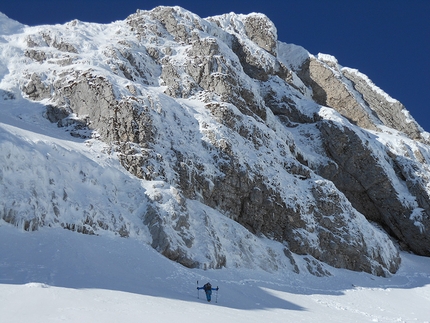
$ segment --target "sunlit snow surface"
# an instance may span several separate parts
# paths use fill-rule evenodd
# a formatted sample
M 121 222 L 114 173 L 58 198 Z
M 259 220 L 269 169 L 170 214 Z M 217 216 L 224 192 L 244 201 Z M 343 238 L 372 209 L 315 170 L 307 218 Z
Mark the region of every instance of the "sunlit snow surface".
M 333 269 L 334 276 L 321 278 L 306 274 L 297 274 L 290 272 L 267 273 L 261 270 L 229 269 L 203 271 L 187 269 L 163 257 L 146 244 L 133 239 L 122 239 L 105 236 L 88 236 L 61 229 L 45 229 L 35 232 L 23 232 L 2 222 L 0 229 L 0 310 L 2 322 L 217 322 L 345 322 L 429 322 L 430 282 L 430 259 L 402 253 L 403 262 L 399 273 L 389 278 L 380 278 L 368 274 Z M 201 286 L 208 281 L 220 288 L 218 294 L 214 291 L 212 303 L 208 303 L 204 298 L 203 292 L 196 289 L 197 280 Z

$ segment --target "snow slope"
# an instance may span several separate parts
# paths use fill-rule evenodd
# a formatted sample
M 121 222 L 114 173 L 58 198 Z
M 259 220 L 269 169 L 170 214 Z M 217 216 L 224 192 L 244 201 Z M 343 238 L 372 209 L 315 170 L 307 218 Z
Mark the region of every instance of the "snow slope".
M 67 230 L 46 228 L 33 232 L 22 232 L 7 224 L 1 223 L 0 229 L 0 310 L 3 322 L 179 322 L 233 322 L 237 323 L 266 322 L 343 322 L 429 322 L 430 278 L 430 259 L 402 253 L 403 263 L 398 273 L 390 278 L 382 278 L 363 273 L 332 269 L 334 276 L 321 278 L 309 274 L 288 272 L 269 273 L 261 270 L 229 269 L 213 270 L 187 269 L 165 258 L 146 244 L 134 239 L 119 239 L 114 237 L 81 235 Z M 220 288 L 218 295 L 214 292 L 213 302 L 207 304 L 202 291 L 195 290 L 197 281 L 202 285 L 207 281 Z
M 26 26 L 16 21 L 11 19 L 4 14 L 0 12 L 0 35 L 7 35 L 17 33 L 21 31 Z

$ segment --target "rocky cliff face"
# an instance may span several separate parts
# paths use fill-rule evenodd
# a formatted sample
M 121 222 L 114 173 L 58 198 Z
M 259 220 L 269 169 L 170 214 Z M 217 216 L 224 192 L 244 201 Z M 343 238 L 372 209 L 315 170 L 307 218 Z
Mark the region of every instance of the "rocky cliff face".
M 147 183 L 154 183 L 154 193 L 142 193 L 142 202 L 147 205 L 138 216 L 142 224 L 148 228 L 152 246 L 168 257 L 190 267 L 213 267 L 230 266 L 223 236 L 208 214 L 215 211 L 236 222 L 257 237 L 265 237 L 284 244 L 284 257 L 294 266 L 294 253 L 337 267 L 383 275 L 396 272 L 400 263 L 399 255 L 389 236 L 400 242 L 401 246 L 421 255 L 430 256 L 429 166 L 430 154 L 429 137 L 412 118 L 399 102 L 391 98 L 358 71 L 341 67 L 333 57 L 326 55 L 313 56 L 302 48 L 279 42 L 274 24 L 263 14 L 238 15 L 230 14 L 203 19 L 179 7 L 159 7 L 149 11 L 139 11 L 122 21 L 105 26 L 74 21 L 61 26 L 34 27 L 3 37 L 8 46 L 1 44 L 2 53 L 15 52 L 5 64 L 7 71 L 2 74 L 3 80 L 13 79 L 6 91 L 46 105 L 45 116 L 77 137 L 93 137 L 108 143 L 125 169 L 137 178 Z M 128 237 L 133 229 L 126 225 L 110 226 L 93 218 L 94 211 L 82 210 L 83 216 L 69 219 L 59 212 L 55 221 L 43 221 L 36 207 L 27 222 L 32 229 L 54 223 L 70 229 L 91 227 L 90 231 L 111 230 Z M 3 200 L 0 215 L 8 223 L 19 223 L 19 212 L 14 212 L 15 202 Z M 195 250 L 202 243 L 211 246 L 204 261 L 195 258 Z M 210 229 L 210 239 L 202 242 L 195 233 L 198 227 Z M 240 244 L 235 250 L 252 257 Z M 3 184 L 4 193 L 18 188 Z M 119 210 L 115 217 L 125 217 L 126 210 Z M 315 274 L 327 274 L 316 266 Z

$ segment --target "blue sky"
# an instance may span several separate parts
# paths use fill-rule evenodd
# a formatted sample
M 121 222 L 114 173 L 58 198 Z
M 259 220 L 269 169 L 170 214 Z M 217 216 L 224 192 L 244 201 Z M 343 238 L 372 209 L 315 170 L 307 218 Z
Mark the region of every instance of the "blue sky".
M 284 42 L 300 45 L 313 54 L 324 53 L 334 55 L 341 65 L 357 69 L 366 74 L 378 86 L 390 95 L 403 103 L 412 115 L 425 130 L 430 131 L 430 0 L 270 0 L 247 0 L 213 1 L 179 0 L 174 1 L 132 0 L 111 1 L 105 0 L 5 0 L 0 2 L 0 11 L 11 18 L 28 25 L 62 23 L 75 19 L 85 21 L 105 23 L 124 19 L 138 9 L 149 10 L 159 5 L 178 5 L 203 17 L 232 12 L 240 13 L 261 12 L 267 15 L 275 24 L 278 30 L 278 39 Z

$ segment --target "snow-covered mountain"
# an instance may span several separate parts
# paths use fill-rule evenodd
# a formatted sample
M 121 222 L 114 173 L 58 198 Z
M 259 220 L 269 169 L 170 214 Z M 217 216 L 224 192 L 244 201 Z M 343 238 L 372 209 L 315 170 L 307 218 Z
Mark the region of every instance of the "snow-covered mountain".
M 341 66 L 333 56 L 321 54 L 315 56 L 298 46 L 278 41 L 274 24 L 263 14 L 238 15 L 233 13 L 204 19 L 179 7 L 158 7 L 150 11 L 138 11 L 124 20 L 104 25 L 74 20 L 63 25 L 27 27 L 0 15 L 0 219 L 26 231 L 58 227 L 93 235 L 113 235 L 143 241 L 167 257 L 189 268 L 261 268 L 267 271 L 309 272 L 318 276 L 330 275 L 333 266 L 385 276 L 397 272 L 401 260 L 397 246 L 421 255 L 430 256 L 429 182 L 430 138 L 400 103 L 381 90 L 359 71 Z

